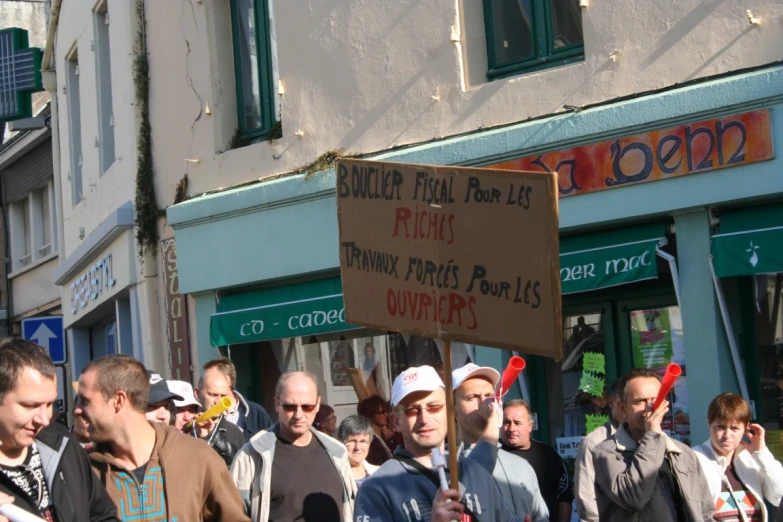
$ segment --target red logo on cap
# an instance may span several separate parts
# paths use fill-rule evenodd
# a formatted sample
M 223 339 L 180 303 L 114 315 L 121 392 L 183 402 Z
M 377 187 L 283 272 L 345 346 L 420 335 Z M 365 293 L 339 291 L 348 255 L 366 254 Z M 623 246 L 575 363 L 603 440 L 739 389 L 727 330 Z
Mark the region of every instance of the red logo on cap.
M 418 371 L 414 371 L 406 375 L 403 382 L 406 385 L 418 379 Z

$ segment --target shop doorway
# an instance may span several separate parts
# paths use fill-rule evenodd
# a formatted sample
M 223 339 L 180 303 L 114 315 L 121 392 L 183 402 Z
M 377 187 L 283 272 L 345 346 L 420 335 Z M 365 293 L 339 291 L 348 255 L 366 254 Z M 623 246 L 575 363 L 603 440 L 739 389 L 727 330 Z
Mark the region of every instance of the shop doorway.
M 548 358 L 530 357 L 528 377 L 531 389 L 530 396 L 536 422 L 534 437 L 555 447 L 564 458 L 573 462 L 579 442 L 584 435 L 607 420 L 610 413 L 608 394 L 612 383 L 630 369 L 636 367 L 650 367 L 662 374 L 669 362 L 676 362 L 683 367 L 684 373 L 675 390 L 675 403 L 664 427 L 676 438 L 690 444 L 690 433 L 687 403 L 687 369 L 681 316 L 674 290 L 670 283 L 655 281 L 615 289 L 565 296 L 563 300 L 563 359 L 558 362 Z

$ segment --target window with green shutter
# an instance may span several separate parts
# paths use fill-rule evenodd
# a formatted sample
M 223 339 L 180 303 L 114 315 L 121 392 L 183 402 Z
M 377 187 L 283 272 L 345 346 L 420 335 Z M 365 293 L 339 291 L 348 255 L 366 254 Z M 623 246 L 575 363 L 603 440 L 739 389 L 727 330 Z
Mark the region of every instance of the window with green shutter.
M 583 60 L 584 52 L 581 10 L 578 0 L 483 0 L 487 41 L 488 63 L 487 78 L 494 79 Z
M 231 0 L 231 11 L 236 81 L 238 124 L 240 134 L 245 138 L 270 138 L 279 128 L 275 112 L 270 22 L 268 0 Z

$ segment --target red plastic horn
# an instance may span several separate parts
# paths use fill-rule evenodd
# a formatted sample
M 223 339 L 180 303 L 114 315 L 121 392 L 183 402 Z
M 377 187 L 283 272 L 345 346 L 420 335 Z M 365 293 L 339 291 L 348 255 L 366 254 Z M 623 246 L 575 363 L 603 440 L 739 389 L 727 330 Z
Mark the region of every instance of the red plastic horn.
M 512 356 L 506 368 L 503 372 L 500 385 L 496 392 L 496 397 L 501 398 L 511 387 L 519 375 L 524 369 L 526 365 L 525 361 L 522 357 L 516 356 Z
M 666 372 L 662 380 L 661 387 L 652 408 L 653 412 L 657 409 L 669 393 L 676 381 L 680 376 L 682 372 L 681 368 L 678 364 L 670 363 L 667 367 Z

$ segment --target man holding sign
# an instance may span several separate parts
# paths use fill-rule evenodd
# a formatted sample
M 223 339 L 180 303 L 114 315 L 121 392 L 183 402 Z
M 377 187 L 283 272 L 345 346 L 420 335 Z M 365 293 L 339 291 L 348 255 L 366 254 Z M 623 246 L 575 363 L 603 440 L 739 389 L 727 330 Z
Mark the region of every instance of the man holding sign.
M 521 520 L 504 500 L 496 484 L 486 469 L 471 459 L 461 458 L 459 466 L 460 491 L 440 489 L 437 473 L 432 468 L 432 451 L 443 447 L 447 431 L 446 396 L 444 383 L 431 366 L 408 368 L 395 379 L 392 392 L 392 403 L 405 444 L 396 450 L 394 458 L 383 464 L 360 488 L 355 503 L 356 522 L 407 522 L 414 520 L 441 522 L 460 520 L 467 522 L 490 521 L 505 522 Z

